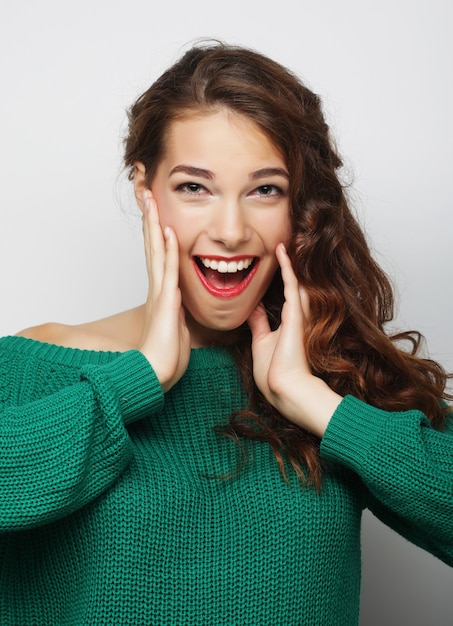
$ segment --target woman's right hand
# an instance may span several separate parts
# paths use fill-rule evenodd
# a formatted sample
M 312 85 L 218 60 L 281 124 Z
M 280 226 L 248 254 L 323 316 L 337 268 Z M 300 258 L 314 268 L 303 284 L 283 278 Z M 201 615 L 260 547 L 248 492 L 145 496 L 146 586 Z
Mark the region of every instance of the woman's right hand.
M 164 391 L 168 391 L 182 376 L 187 368 L 190 356 L 190 334 L 186 324 L 179 282 L 179 255 L 178 244 L 175 232 L 169 227 L 165 228 L 165 237 L 160 223 L 157 205 L 150 190 L 145 190 L 143 197 L 143 229 L 149 288 L 146 305 L 140 349 L 151 365 Z

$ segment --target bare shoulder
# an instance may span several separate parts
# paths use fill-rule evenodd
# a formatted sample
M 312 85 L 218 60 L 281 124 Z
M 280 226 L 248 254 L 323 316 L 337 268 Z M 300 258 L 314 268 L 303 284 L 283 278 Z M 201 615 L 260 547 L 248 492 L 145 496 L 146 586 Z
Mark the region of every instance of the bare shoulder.
M 143 315 L 143 307 L 138 307 L 101 319 L 78 325 L 70 325 L 52 322 L 22 330 L 17 335 L 38 341 L 71 348 L 106 351 L 124 351 L 138 348 L 139 346 Z
M 76 328 L 67 325 L 51 322 L 36 326 L 27 328 L 17 333 L 17 335 L 38 341 L 47 343 L 51 343 L 64 345 L 66 336 L 71 328 Z

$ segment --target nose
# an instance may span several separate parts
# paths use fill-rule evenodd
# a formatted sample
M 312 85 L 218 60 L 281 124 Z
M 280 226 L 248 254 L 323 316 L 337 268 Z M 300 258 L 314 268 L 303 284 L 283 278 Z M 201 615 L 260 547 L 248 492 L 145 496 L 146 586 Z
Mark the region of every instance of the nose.
M 228 249 L 233 249 L 246 242 L 250 239 L 251 233 L 251 228 L 249 224 L 245 210 L 238 201 L 229 201 L 218 204 L 213 214 L 210 222 L 208 234 L 213 241 L 220 242 Z

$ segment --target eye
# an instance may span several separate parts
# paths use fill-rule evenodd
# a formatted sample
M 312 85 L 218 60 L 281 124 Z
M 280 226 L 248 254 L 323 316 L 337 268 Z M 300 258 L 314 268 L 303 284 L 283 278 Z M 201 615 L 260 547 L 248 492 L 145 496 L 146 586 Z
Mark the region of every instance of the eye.
M 206 191 L 202 184 L 191 182 L 186 182 L 188 183 L 183 183 L 177 186 L 175 190 L 190 195 L 199 195 Z
M 256 188 L 251 194 L 252 195 L 260 197 L 274 197 L 281 196 L 285 193 L 283 189 L 275 185 L 269 185 L 262 185 Z

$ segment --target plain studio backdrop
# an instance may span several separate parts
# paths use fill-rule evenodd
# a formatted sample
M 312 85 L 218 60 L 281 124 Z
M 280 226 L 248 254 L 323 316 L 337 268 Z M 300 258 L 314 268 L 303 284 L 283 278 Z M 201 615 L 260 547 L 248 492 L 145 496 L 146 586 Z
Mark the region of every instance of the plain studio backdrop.
M 121 163 L 126 107 L 195 39 L 209 37 L 258 49 L 296 71 L 323 99 L 328 120 L 345 162 L 344 180 L 352 181 L 351 198 L 375 254 L 396 285 L 399 304 L 395 328 L 416 328 L 426 335 L 429 354 L 453 371 L 453 339 L 451 335 L 452 293 L 450 275 L 453 181 L 451 152 L 453 99 L 452 76 L 452 6 L 449 0 L 329 0 L 252 0 L 155 2 L 151 0 L 84 0 L 62 2 L 55 0 L 9 2 L 3 1 L 0 29 L 1 94 L 0 101 L 1 206 L 0 211 L 0 335 L 11 334 L 25 327 L 48 321 L 80 323 L 143 303 L 147 286 L 140 222 Z M 365 513 L 363 536 L 363 583 L 361 625 L 451 625 L 453 621 L 453 573 L 446 565 L 411 545 Z

